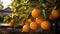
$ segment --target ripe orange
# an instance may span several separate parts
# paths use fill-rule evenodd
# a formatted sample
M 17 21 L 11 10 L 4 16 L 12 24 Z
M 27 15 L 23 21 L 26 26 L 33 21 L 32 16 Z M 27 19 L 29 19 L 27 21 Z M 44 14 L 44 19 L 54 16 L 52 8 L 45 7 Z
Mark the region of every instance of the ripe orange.
M 30 28 L 28 25 L 24 25 L 22 30 L 24 31 L 22 32 L 29 32 Z
M 9 22 L 15 22 L 15 20 L 13 19 Z
M 36 18 L 36 22 L 37 24 L 41 24 L 44 20 L 41 16 L 40 18 Z
M 59 15 L 58 10 L 52 10 L 51 14 L 49 18 L 51 19 L 55 19 L 59 17 Z
M 51 15 L 50 14 L 49 19 L 54 20 L 53 16 Z
M 49 30 L 51 26 L 50 22 L 48 21 L 43 21 L 41 24 L 41 28 L 44 30 Z
M 35 18 L 39 17 L 40 13 L 40 10 L 38 9 L 33 9 L 31 14 L 33 18 Z
M 14 26 L 15 20 L 13 18 L 10 22 L 10 26 Z
M 23 26 L 24 24 L 24 22 L 22 22 L 21 21 L 20 26 Z
M 33 23 L 30 23 L 30 27 L 32 30 L 36 30 L 38 27 L 38 26 L 35 22 L 31 22 Z
M 30 23 L 33 21 L 29 18 L 28 21 Z

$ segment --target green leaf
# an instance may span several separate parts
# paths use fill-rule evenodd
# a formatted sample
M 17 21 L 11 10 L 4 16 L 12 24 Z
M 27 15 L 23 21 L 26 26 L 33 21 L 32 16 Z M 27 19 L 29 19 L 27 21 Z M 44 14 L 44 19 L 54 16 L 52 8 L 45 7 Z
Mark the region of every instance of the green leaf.
M 39 0 L 40 4 L 41 4 L 46 1 L 44 0 Z
M 21 11 L 25 11 L 26 10 L 26 6 L 24 6 L 19 9 Z
M 42 13 L 43 18 L 46 20 L 47 18 L 47 14 L 45 10 L 43 9 L 41 13 Z

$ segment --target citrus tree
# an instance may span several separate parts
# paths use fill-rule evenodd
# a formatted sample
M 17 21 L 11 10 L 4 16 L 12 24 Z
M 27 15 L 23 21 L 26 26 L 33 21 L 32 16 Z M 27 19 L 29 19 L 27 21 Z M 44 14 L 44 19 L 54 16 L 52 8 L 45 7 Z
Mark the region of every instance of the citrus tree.
M 11 24 L 12 23 L 12 26 L 18 24 L 18 25 L 24 25 L 25 24 L 25 25 L 30 25 L 30 27 L 33 30 L 37 29 L 37 26 L 40 25 L 42 29 L 46 30 L 49 29 L 50 26 L 50 22 L 48 20 L 51 19 L 51 20 L 57 19 L 59 17 L 60 10 L 59 9 L 60 9 L 60 4 L 59 3 L 60 3 L 60 0 L 14 0 L 14 2 L 12 2 L 12 4 L 9 5 L 11 7 L 11 13 L 4 17 L 4 19 L 3 22 L 9 22 Z M 26 27 L 26 29 L 24 29 L 25 28 L 25 26 L 24 26 L 23 31 L 25 30 L 27 32 L 29 31 L 28 26 Z M 46 24 L 48 24 L 47 26 Z M 46 26 L 44 26 L 45 24 Z M 28 29 L 27 31 L 26 29 Z M 39 24 L 37 25 L 37 24 Z M 34 25 L 36 25 L 34 26 Z

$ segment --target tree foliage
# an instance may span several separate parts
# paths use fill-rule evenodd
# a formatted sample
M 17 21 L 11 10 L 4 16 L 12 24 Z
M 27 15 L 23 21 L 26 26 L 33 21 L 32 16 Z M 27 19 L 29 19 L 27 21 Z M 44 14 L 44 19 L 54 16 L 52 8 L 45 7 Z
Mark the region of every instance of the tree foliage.
M 26 22 L 27 24 L 27 19 L 30 18 L 31 18 L 31 13 L 32 9 L 36 8 L 41 9 L 41 15 L 45 18 L 43 19 L 47 19 L 51 11 L 51 10 L 56 9 L 58 9 L 59 10 L 60 4 L 59 5 L 60 1 L 59 3 L 60 0 L 14 0 L 14 3 L 13 1 L 11 5 L 10 3 L 11 8 L 11 12 L 8 16 L 11 18 L 15 19 L 18 23 L 24 21 L 22 22 Z M 8 19 L 9 19 L 9 18 L 8 17 Z M 59 12 L 60 12 L 60 11 L 59 11 Z

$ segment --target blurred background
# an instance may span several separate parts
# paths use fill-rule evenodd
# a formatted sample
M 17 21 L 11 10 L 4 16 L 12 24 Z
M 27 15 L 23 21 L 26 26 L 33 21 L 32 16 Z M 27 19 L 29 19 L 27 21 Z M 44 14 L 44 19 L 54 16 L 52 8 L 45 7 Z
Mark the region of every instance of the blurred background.
M 0 0 L 0 22 L 4 21 L 3 20 L 3 17 L 7 15 L 11 12 L 11 9 L 8 5 L 12 3 L 14 1 L 12 0 L 7 0 L 9 1 L 5 0 Z

